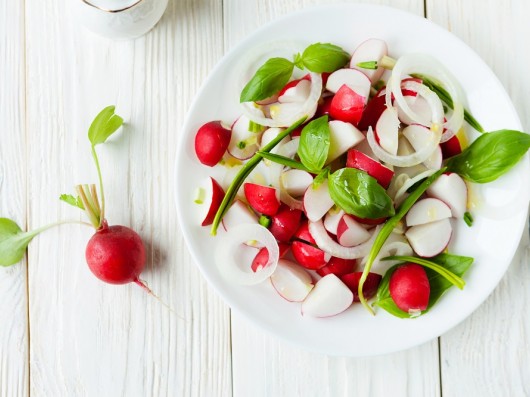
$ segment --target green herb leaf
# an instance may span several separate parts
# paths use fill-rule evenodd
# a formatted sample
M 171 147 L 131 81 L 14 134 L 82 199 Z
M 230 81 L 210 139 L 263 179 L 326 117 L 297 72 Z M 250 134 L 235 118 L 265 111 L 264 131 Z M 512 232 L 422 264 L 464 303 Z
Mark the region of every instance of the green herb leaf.
M 389 285 L 390 279 L 393 273 L 400 265 L 398 264 L 389 269 L 384 276 L 378 289 L 376 301 L 373 304 L 380 307 L 396 317 L 405 318 L 409 318 L 414 317 L 398 308 L 392 299 L 389 292 Z M 446 272 L 457 278 L 461 278 L 469 268 L 473 262 L 473 258 L 469 257 L 453 255 L 444 253 L 437 256 L 428 261 L 441 268 Z M 445 276 L 430 268 L 425 268 L 430 286 L 430 292 L 429 303 L 427 309 L 421 313 L 422 315 L 428 312 L 441 297 L 453 284 Z M 417 264 L 420 258 L 413 258 Z
M 96 117 L 93 121 L 89 129 L 88 133 L 88 137 L 93 147 L 94 146 L 103 143 L 119 128 L 123 125 L 123 119 L 119 116 L 115 114 L 115 106 L 108 106 L 101 111 Z
M 357 67 L 365 69 L 373 70 L 377 69 L 378 66 L 377 61 L 368 61 L 366 62 L 361 62 L 356 65 Z
M 298 155 L 302 163 L 306 167 L 312 172 L 316 173 L 320 171 L 324 165 L 328 156 L 330 144 L 330 131 L 328 121 L 328 116 L 326 115 L 312 121 L 304 127 L 301 133 L 298 150 Z
M 15 222 L 6 218 L 0 218 L 0 266 L 10 266 L 17 263 L 23 259 L 27 247 L 31 240 L 42 230 L 38 230 L 30 232 L 23 232 Z
M 316 43 L 307 47 L 304 51 L 302 55 L 301 61 L 306 68 L 311 71 L 317 73 L 321 73 L 326 72 L 331 73 L 343 67 L 350 59 L 350 55 L 340 47 L 329 43 Z
M 471 227 L 473 224 L 473 218 L 470 212 L 465 212 L 463 217 L 464 221 L 467 225 L 467 226 Z
M 385 189 L 378 183 L 376 179 L 368 175 L 367 173 L 354 168 L 347 167 L 338 170 L 331 174 L 328 181 L 330 195 L 335 204 L 341 208 L 347 213 L 363 218 L 375 219 L 382 218 L 394 215 L 395 212 L 391 198 L 387 194 Z
M 271 58 L 264 63 L 257 71 L 250 81 L 246 85 L 240 95 L 240 102 L 247 102 L 263 100 L 270 97 L 280 91 L 288 82 L 292 74 L 295 65 L 290 61 L 284 58 Z
M 257 133 L 264 131 L 265 127 L 261 125 L 251 120 L 250 119 L 248 129 L 250 132 Z
M 501 130 L 483 134 L 461 153 L 450 158 L 447 163 L 447 167 L 449 171 L 457 173 L 465 179 L 472 182 L 479 183 L 485 183 L 493 181 L 507 172 L 521 159 L 530 147 L 530 135 L 523 132 L 511 130 Z
M 82 209 L 80 210 L 85 210 L 84 206 L 80 198 L 81 197 L 74 197 L 73 195 L 67 194 L 62 194 L 59 198 L 60 200 L 65 202 L 73 206 Z
M 325 167 L 314 179 L 312 184 L 312 188 L 315 189 L 316 189 L 329 177 L 330 167 L 328 166 L 329 167 Z
M 266 152 L 258 151 L 257 154 L 264 158 L 268 160 L 288 167 L 310 172 L 310 170 L 301 163 L 288 157 Z

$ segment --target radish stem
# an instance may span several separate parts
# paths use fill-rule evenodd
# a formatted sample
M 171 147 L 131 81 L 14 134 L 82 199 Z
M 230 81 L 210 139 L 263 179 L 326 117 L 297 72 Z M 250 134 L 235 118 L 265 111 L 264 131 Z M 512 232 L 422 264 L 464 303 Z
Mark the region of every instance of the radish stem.
M 98 157 L 95 149 L 95 145 L 92 145 L 92 155 L 94 159 L 98 175 L 99 182 L 101 195 L 101 205 L 100 220 L 104 219 L 105 213 L 105 202 L 104 189 L 102 175 L 101 171 Z

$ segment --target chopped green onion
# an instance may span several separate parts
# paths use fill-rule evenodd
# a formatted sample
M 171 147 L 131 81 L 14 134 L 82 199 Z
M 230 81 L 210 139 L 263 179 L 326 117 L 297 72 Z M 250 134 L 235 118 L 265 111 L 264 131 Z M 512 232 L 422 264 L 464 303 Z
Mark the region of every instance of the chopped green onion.
M 261 215 L 259 219 L 259 223 L 260 225 L 266 227 L 264 228 L 269 228 L 269 227 L 271 223 L 271 219 L 269 216 L 265 215 Z
M 255 133 L 259 133 L 263 131 L 264 127 L 261 125 L 251 120 L 249 123 L 248 130 L 251 132 Z
M 463 218 L 467 226 L 471 227 L 473 224 L 473 218 L 470 212 L 465 212 Z
M 368 62 L 363 62 L 357 63 L 357 65 L 356 66 L 363 69 L 368 69 L 373 70 L 377 69 L 378 65 L 377 61 L 366 61 Z
M 201 188 L 197 188 L 199 189 L 196 189 L 194 202 L 197 204 L 202 204 L 204 203 L 205 195 L 206 197 L 205 189 Z

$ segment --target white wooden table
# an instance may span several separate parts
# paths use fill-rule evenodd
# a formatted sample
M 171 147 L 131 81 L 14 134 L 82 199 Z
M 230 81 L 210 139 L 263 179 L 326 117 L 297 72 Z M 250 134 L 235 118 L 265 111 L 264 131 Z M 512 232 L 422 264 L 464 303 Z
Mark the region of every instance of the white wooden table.
M 65 226 L 47 232 L 33 242 L 23 263 L 0 270 L 0 396 L 299 396 L 530 396 L 530 271 L 526 232 L 509 270 L 497 289 L 471 317 L 441 338 L 404 352 L 367 359 L 332 358 L 300 350 L 266 334 L 232 312 L 200 276 L 185 247 L 177 222 L 172 190 L 175 147 L 184 118 L 198 87 L 222 55 L 257 27 L 287 13 L 322 2 L 317 0 L 172 0 L 160 24 L 151 33 L 134 41 L 115 42 L 92 35 L 72 21 L 66 2 L 75 0 L 0 0 L 0 181 L 0 216 L 10 217 L 29 229 L 61 219 L 82 219 L 82 214 L 58 201 L 59 193 L 71 192 L 75 183 L 97 181 L 85 133 L 93 116 L 105 105 L 115 104 L 128 123 L 121 134 L 99 150 L 106 184 L 109 221 L 129 225 L 139 231 L 148 246 L 148 264 L 143 276 L 155 292 L 176 310 L 176 317 L 135 285 L 117 287 L 103 284 L 93 277 L 84 262 L 84 247 L 92 231 L 82 226 Z M 375 0 L 371 3 L 391 5 L 426 17 L 453 32 L 475 49 L 498 75 L 513 100 L 526 129 L 530 129 L 530 47 L 529 0 Z

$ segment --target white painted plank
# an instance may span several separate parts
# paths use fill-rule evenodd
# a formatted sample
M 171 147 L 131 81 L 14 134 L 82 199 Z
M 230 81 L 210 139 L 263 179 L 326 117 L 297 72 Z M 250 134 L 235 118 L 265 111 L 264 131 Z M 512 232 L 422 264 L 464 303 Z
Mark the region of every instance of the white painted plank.
M 0 2 L 0 78 L 0 217 L 6 217 L 14 220 L 24 229 L 26 222 L 26 146 L 25 111 L 25 71 L 24 48 L 24 2 Z M 0 266 L 0 396 L 27 396 L 29 392 L 28 343 L 28 330 L 27 313 L 28 309 L 27 290 L 27 274 L 26 260 L 6 269 Z
M 329 357 L 308 352 L 287 344 L 249 324 L 246 320 L 233 312 L 232 319 L 232 347 L 235 396 L 341 396 L 364 395 L 425 396 L 438 396 L 440 392 L 438 346 L 437 340 L 404 352 L 379 357 L 360 359 Z M 241 0 L 225 2 L 225 45 L 229 49 L 259 26 L 284 14 L 309 6 L 325 3 L 321 1 L 272 1 L 266 2 Z M 393 5 L 423 15 L 423 1 L 394 1 L 374 1 L 370 3 Z
M 530 395 L 530 318 L 527 314 L 530 309 L 530 257 L 528 249 L 528 238 L 526 230 L 518 251 L 508 271 L 502 281 L 485 303 L 465 322 L 441 338 L 441 366 L 444 396 L 517 396 Z M 530 14 L 530 3 L 525 0 L 477 0 L 465 1 L 438 0 L 428 2 L 428 17 L 450 30 L 470 45 L 485 61 L 497 75 L 507 90 L 515 105 L 526 131 L 530 131 L 530 83 L 527 66 L 530 62 L 530 54 L 527 49 L 530 30 L 527 19 Z
M 179 129 L 191 100 L 205 76 L 222 54 L 222 17 L 220 4 L 212 0 L 198 3 L 192 0 L 172 2 L 160 24 L 148 35 L 134 41 L 111 41 L 91 35 L 73 22 L 63 1 L 27 0 L 28 111 L 30 200 L 31 226 L 45 224 L 59 218 L 84 219 L 78 211 L 58 202 L 57 197 L 61 192 L 71 192 L 75 183 L 96 181 L 96 174 L 90 155 L 86 132 L 91 120 L 103 106 L 114 103 L 128 124 L 109 144 L 98 148 L 106 187 L 107 211 L 109 223 L 129 225 L 140 233 L 148 247 L 148 264 L 142 276 L 156 294 L 174 308 L 176 316 L 135 285 L 117 286 L 106 285 L 94 278 L 85 264 L 84 247 L 91 234 L 89 227 L 66 226 L 43 235 L 30 248 L 31 393 L 35 395 L 147 396 L 164 395 L 200 396 L 231 394 L 229 311 L 202 281 L 185 248 L 177 223 L 173 200 L 173 163 Z

